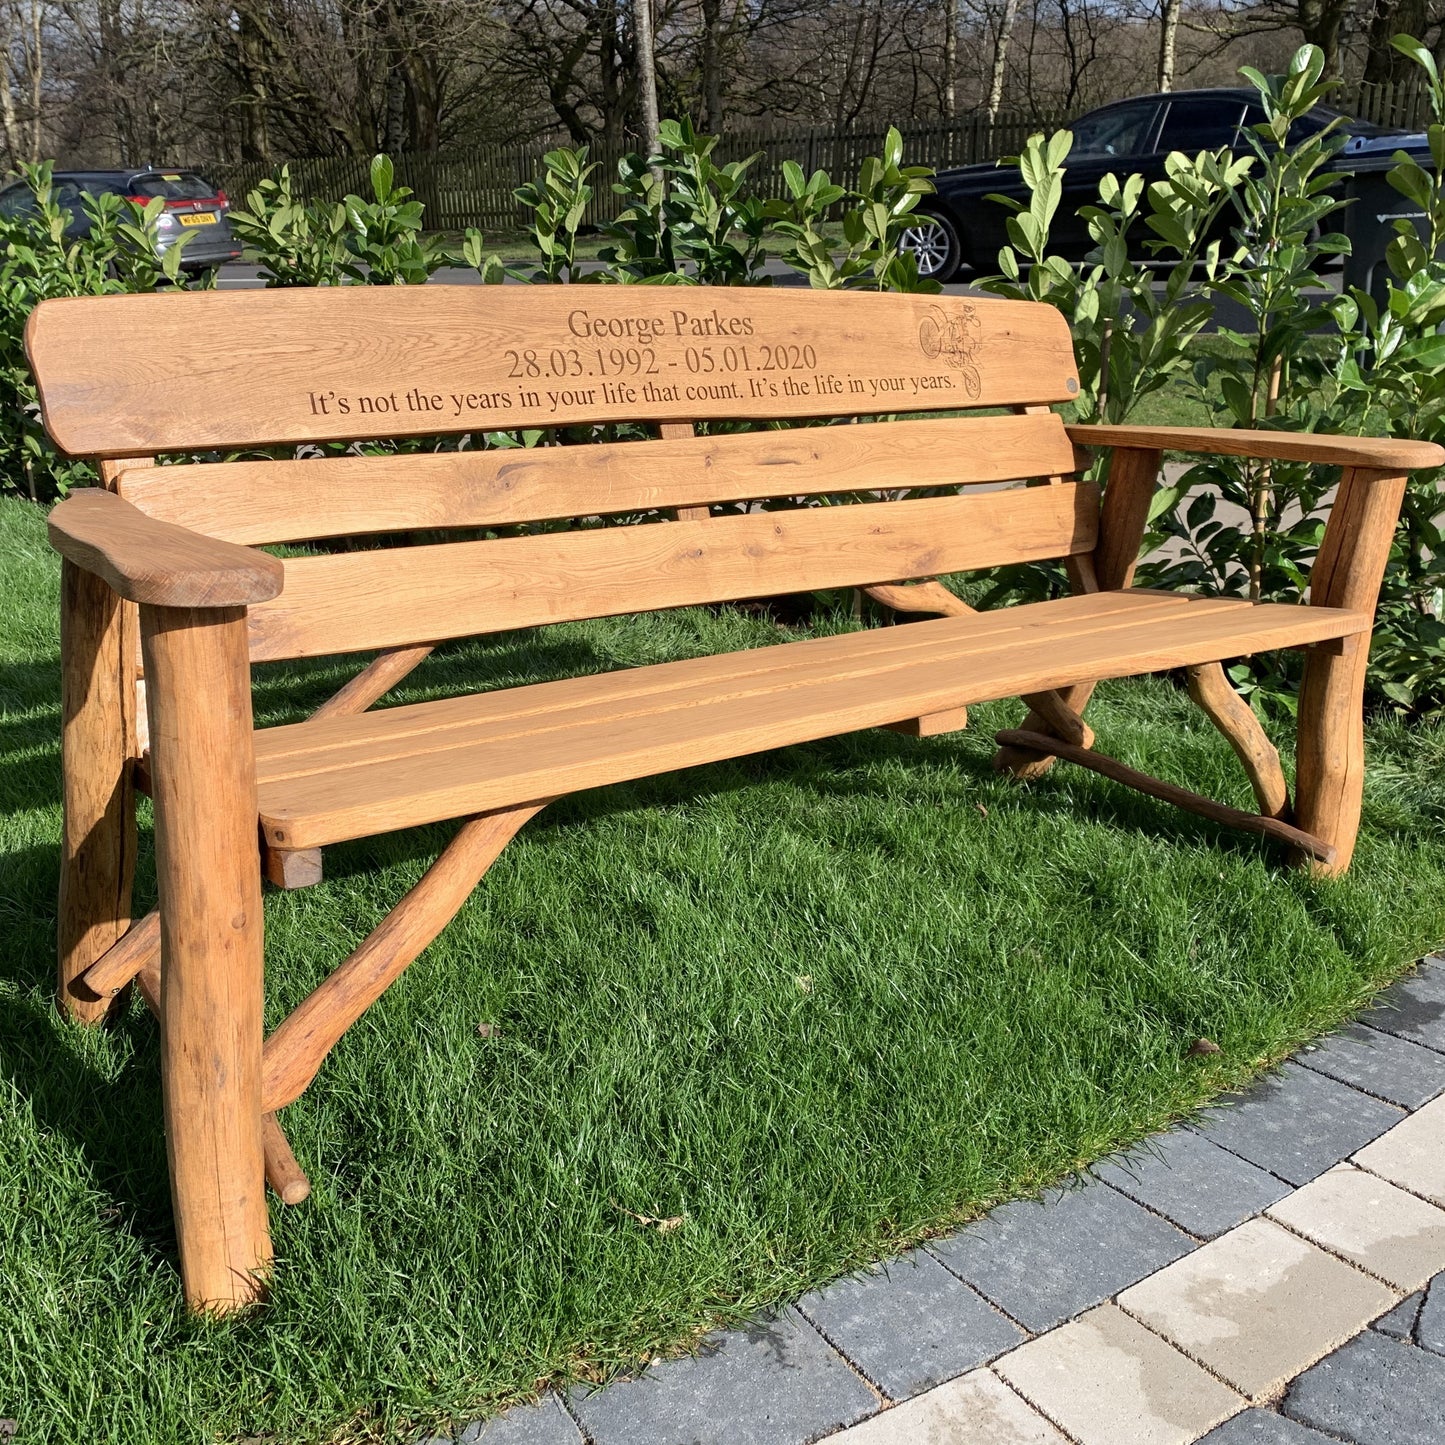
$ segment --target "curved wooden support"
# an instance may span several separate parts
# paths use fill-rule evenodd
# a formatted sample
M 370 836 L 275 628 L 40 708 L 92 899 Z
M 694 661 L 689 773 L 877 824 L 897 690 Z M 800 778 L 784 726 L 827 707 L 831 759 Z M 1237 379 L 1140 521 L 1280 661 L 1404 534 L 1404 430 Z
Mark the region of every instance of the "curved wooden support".
M 1005 729 L 995 736 L 1000 745 L 1048 753 L 1072 762 L 1182 809 L 1224 825 L 1274 839 L 1316 859 L 1327 866 L 1334 862 L 1337 850 L 1324 840 L 1280 820 L 1238 810 L 1173 784 L 1138 771 L 1106 755 L 1059 741 L 1044 734 Z
M 1263 815 L 1288 821 L 1292 816 L 1288 791 L 1278 754 L 1253 711 L 1228 680 L 1221 663 L 1215 662 L 1187 667 L 1188 690 L 1190 697 L 1206 714 L 1230 744 L 1248 776 Z
M 361 671 L 311 714 L 311 720 L 357 714 L 365 711 L 401 681 L 434 651 L 433 644 L 389 649 L 380 653 Z
M 161 935 L 159 912 L 154 910 L 137 922 L 72 984 L 71 992 L 82 997 L 81 991 L 108 1001 L 153 963 L 158 967 L 160 955 Z
M 264 1048 L 262 1072 L 262 1108 L 270 1114 L 297 1099 L 315 1076 L 325 1058 L 346 1031 L 445 927 L 516 832 L 551 799 L 532 804 L 479 815 L 466 821 L 435 863 L 370 935 L 271 1035 Z
M 881 584 L 866 586 L 860 589 L 876 602 L 898 611 L 935 615 L 958 616 L 972 613 L 976 611 L 936 579 L 910 584 Z
M 1064 741 L 1079 747 L 1090 748 L 1094 745 L 1095 733 L 1058 690 L 1023 694 L 1021 700 L 1031 708 L 1031 714 L 1043 719 L 1051 733 Z M 1065 694 L 1073 689 L 1064 689 Z

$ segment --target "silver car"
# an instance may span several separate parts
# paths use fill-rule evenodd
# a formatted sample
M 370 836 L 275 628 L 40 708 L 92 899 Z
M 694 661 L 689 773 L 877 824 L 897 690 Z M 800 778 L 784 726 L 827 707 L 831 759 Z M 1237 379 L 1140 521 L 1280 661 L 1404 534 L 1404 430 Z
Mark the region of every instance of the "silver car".
M 66 234 L 77 237 L 87 235 L 91 225 L 80 204 L 81 195 L 119 194 L 144 205 L 157 196 L 164 199 L 164 209 L 158 220 L 160 252 L 171 248 L 181 235 L 190 234 L 182 253 L 181 268 L 188 271 L 209 270 L 239 258 L 243 249 L 231 232 L 227 219 L 228 201 L 225 192 L 195 172 L 183 169 L 147 168 L 142 170 L 94 171 L 67 170 L 53 172 L 54 199 L 72 215 Z M 0 191 L 0 214 L 16 218 L 34 211 L 36 205 L 28 186 L 21 180 Z

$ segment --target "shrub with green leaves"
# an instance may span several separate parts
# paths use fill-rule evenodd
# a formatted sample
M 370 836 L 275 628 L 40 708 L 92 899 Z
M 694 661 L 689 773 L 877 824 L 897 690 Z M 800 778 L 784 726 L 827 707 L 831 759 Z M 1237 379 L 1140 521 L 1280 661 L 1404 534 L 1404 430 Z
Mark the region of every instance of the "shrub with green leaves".
M 837 185 L 820 169 L 807 179 L 797 162 L 785 162 L 782 169 L 790 199 L 768 203 L 766 214 L 776 230 L 793 243 L 782 254 L 782 260 L 807 277 L 814 289 L 857 288 L 935 294 L 940 288 L 937 282 L 919 276 L 914 255 L 903 249 L 902 242 L 920 198 L 933 192 L 930 167 L 903 167 L 901 133 L 890 126 L 881 156 L 864 158 L 853 190 Z M 841 223 L 843 247 L 837 250 L 826 232 L 825 219 L 840 205 L 844 206 Z
M 1401 36 L 1395 45 L 1424 68 L 1437 112 L 1429 133 L 1433 170 L 1398 152 L 1390 182 L 1426 213 L 1425 235 L 1403 219 L 1387 254 L 1391 276 L 1383 308 L 1362 292 L 1331 296 L 1321 272 L 1349 243 L 1332 229 L 1344 202 L 1333 162 L 1345 142 L 1337 122 L 1301 139 L 1294 124 L 1330 94 L 1318 49 L 1301 46 L 1282 77 L 1243 71 L 1259 93 L 1266 119 L 1242 135 L 1242 152 L 1169 157 L 1166 180 L 1146 188 L 1140 176 L 1105 176 L 1097 203 L 1081 210 L 1094 246 L 1080 265 L 1054 254 L 1049 243 L 1071 136 L 1031 137 L 1018 161 L 1030 199 L 1014 206 L 999 275 L 982 283 L 996 294 L 1048 301 L 1065 313 L 1073 332 L 1080 376 L 1079 420 L 1125 421 L 1144 398 L 1168 385 L 1182 388 L 1215 426 L 1313 431 L 1380 432 L 1445 442 L 1445 247 L 1445 93 L 1431 56 L 1420 43 Z M 1288 602 L 1303 599 L 1337 470 L 1305 464 L 1212 457 L 1194 462 L 1157 496 L 1140 581 L 1173 588 Z M 1372 655 L 1371 690 L 1400 710 L 1435 714 L 1445 708 L 1445 541 L 1437 476 L 1421 474 L 1411 481 L 1382 598 Z M 1292 712 L 1299 679 L 1295 654 L 1269 654 L 1234 665 L 1233 680 L 1265 709 Z M 1002 574 L 994 596 L 1033 595 L 1060 584 L 1056 574 L 1032 567 Z M 1128 235 L 1143 216 L 1153 260 L 1171 262 L 1163 279 L 1129 256 Z M 1205 348 L 1197 338 L 1222 299 L 1245 312 L 1246 326 L 1220 328 Z M 1232 221 L 1224 246 L 1205 241 L 1225 213 Z
M 1399 218 L 1386 256 L 1389 273 L 1383 306 L 1363 290 L 1351 293 L 1358 317 L 1347 333 L 1336 378 L 1340 393 L 1337 409 L 1373 430 L 1445 443 L 1445 230 L 1445 86 L 1431 51 L 1416 38 L 1400 35 L 1391 44 L 1421 68 L 1433 113 L 1427 133 L 1430 167 L 1399 151 L 1388 178 L 1392 186 L 1421 209 L 1423 227 Z M 1445 511 L 1442 507 L 1441 472 L 1411 474 L 1381 595 L 1370 661 L 1376 685 L 1399 711 L 1438 716 L 1445 712 Z
M 268 287 L 418 284 L 453 261 L 442 237 L 423 235 L 424 208 L 408 188 L 395 184 L 393 163 L 386 155 L 376 155 L 369 168 L 370 200 L 350 193 L 340 202 L 309 201 L 296 196 L 288 167 L 282 166 L 274 178 L 262 181 L 247 197 L 247 205 L 230 214 L 231 228 L 260 269 Z
M 0 220 L 0 491 L 17 492 L 35 501 L 48 501 L 96 478 L 90 464 L 61 456 L 43 431 L 36 389 L 24 351 L 23 334 L 28 315 L 40 301 L 53 297 L 131 293 L 190 284 L 180 268 L 186 234 L 161 253 L 158 221 L 165 204 L 159 196 L 142 205 L 112 193 L 79 197 L 87 228 L 84 235 L 68 235 L 73 213 L 57 201 L 50 162 L 20 167 L 33 199 L 33 209 Z

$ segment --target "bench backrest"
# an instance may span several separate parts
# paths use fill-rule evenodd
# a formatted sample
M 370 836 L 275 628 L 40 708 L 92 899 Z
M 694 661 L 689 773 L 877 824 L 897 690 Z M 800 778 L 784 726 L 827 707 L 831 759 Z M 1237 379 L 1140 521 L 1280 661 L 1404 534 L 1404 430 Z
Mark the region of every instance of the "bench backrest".
M 1003 408 L 1015 413 L 691 436 L 674 424 L 660 440 L 295 460 L 241 460 L 117 468 L 120 492 L 146 513 L 251 545 L 417 530 L 471 529 L 842 493 L 858 495 L 1063 476 L 1075 465 L 1060 419 L 1046 409 L 1078 392 L 1070 337 L 1061 316 L 1047 305 L 952 298 L 708 288 L 432 286 L 177 294 L 47 301 L 33 313 L 26 337 L 49 433 L 67 453 L 110 459 L 255 450 L 298 443 L 635 422 L 741 422 Z M 397 646 L 547 622 L 800 590 L 891 581 L 1092 551 L 1098 534 L 1098 489 L 1075 483 L 671 521 L 661 526 L 613 526 L 289 559 L 282 596 L 251 609 L 253 656 L 263 660 Z

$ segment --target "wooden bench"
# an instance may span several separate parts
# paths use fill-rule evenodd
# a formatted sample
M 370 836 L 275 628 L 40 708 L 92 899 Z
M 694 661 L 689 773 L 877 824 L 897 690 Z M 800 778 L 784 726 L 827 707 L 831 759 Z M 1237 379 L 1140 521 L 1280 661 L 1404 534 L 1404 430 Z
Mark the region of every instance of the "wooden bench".
M 43 302 L 26 331 L 48 432 L 66 453 L 99 459 L 104 487 L 76 494 L 51 513 L 50 536 L 62 556 L 64 830 L 59 933 L 61 1005 L 79 1020 L 99 1021 L 132 978 L 158 1012 L 175 1217 L 186 1293 L 195 1308 L 226 1310 L 259 1297 L 271 1260 L 264 1178 L 289 1202 L 308 1190 L 274 1115 L 300 1095 L 344 1032 L 443 928 L 517 830 L 557 795 L 880 725 L 925 734 L 963 727 L 968 703 L 1022 695 L 1030 707 L 1022 728 L 1001 735 L 1000 764 L 1027 777 L 1061 755 L 1207 815 L 1282 840 L 1326 874 L 1348 866 L 1361 803 L 1363 680 L 1371 617 L 1408 469 L 1445 462 L 1439 447 L 1409 441 L 1067 425 L 1049 408 L 1077 394 L 1071 339 L 1057 312 L 1037 304 L 943 298 L 629 287 L 423 287 L 86 298 Z M 369 712 L 440 640 L 614 614 L 848 586 L 935 620 Z M 1344 469 L 1306 605 L 1259 605 L 1130 589 L 1163 450 L 1309 459 Z M 325 845 L 447 819 L 465 820 L 434 866 L 379 927 L 268 1039 L 262 1029 L 263 876 L 285 888 L 318 880 Z M 1260 803 L 1250 815 L 1138 774 L 1097 752 L 1082 713 L 1096 679 L 1187 668 L 1191 692 L 1243 759 Z M 625 422 L 661 425 L 658 439 L 386 456 L 221 460 L 223 454 L 355 438 Z M 1307 648 L 1293 804 L 1275 751 L 1222 673 L 1220 660 L 1280 647 Z M 253 732 L 250 664 L 367 651 L 378 655 L 308 721 Z M 1063 559 L 1074 595 L 983 614 L 932 578 L 1029 559 Z M 154 795 L 159 910 L 131 923 L 135 789 Z M 275 558 L 264 545 L 450 528 L 466 540 Z M 998 414 L 694 435 L 694 423 L 968 410 Z M 485 536 L 512 524 L 661 513 L 671 520 Z M 852 493 L 861 505 L 710 511 L 710 505 Z M 1113 448 L 1106 488 L 1074 478 L 1097 446 Z

